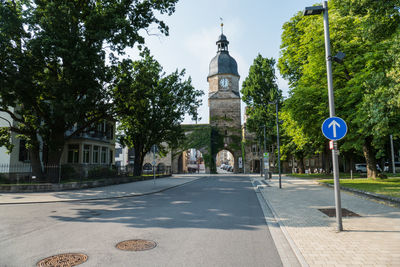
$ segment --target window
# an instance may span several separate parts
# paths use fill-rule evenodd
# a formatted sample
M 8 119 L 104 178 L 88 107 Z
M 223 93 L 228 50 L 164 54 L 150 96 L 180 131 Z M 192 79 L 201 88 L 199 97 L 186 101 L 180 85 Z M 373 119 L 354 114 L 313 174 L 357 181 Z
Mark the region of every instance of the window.
M 94 146 L 93 149 L 93 163 L 99 163 L 99 146 Z
M 83 163 L 90 163 L 90 145 L 84 145 L 83 156 Z
M 78 163 L 79 161 L 79 145 L 77 144 L 71 144 L 69 145 L 68 146 L 68 163 Z
M 107 139 L 112 140 L 114 137 L 114 126 L 111 124 L 106 124 L 106 133 Z
M 29 152 L 27 148 L 26 147 L 26 140 L 22 139 L 20 139 L 19 142 L 19 161 L 20 161 L 24 162 L 29 161 Z
M 107 152 L 107 148 L 106 147 L 102 147 L 101 150 L 101 163 L 106 163 Z

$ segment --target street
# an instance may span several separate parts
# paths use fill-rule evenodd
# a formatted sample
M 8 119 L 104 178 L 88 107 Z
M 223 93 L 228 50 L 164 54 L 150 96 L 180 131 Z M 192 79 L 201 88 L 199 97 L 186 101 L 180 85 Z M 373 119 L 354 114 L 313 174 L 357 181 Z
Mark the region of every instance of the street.
M 47 257 L 63 253 L 82 253 L 88 255 L 88 260 L 80 266 L 283 266 L 271 236 L 255 192 L 248 176 L 220 175 L 201 179 L 195 182 L 159 193 L 142 196 L 115 199 L 72 202 L 7 205 L 0 205 L 0 266 L 35 266 L 38 261 Z M 154 249 L 136 252 L 119 250 L 115 246 L 119 241 L 141 239 L 154 241 L 157 245 Z

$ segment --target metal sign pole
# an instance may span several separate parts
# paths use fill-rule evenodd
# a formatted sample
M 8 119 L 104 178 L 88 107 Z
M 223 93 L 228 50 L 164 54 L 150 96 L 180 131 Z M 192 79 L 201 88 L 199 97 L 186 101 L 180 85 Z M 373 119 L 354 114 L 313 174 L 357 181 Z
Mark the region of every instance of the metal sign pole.
M 156 161 L 156 157 L 155 155 L 156 151 L 156 147 L 157 146 L 153 145 L 153 183 L 155 186 L 155 169 L 156 163 L 155 165 Z
M 396 173 L 395 162 L 394 152 L 393 139 L 392 135 L 390 135 L 391 152 L 392 164 L 392 171 L 394 175 Z
M 264 124 L 263 128 L 264 138 L 264 154 L 267 153 L 266 150 L 266 131 L 265 127 L 266 128 Z M 265 167 L 266 163 L 269 164 L 269 162 L 265 162 L 265 157 L 264 159 L 264 163 L 263 161 L 264 165 L 263 167 L 264 169 L 264 179 L 267 179 L 267 169 Z
M 329 105 L 329 109 L 330 117 L 335 117 L 334 95 L 333 90 L 332 67 L 332 60 L 330 48 L 329 22 L 328 15 L 328 4 L 326 0 L 323 3 L 324 13 L 323 11 L 324 23 L 324 33 L 325 41 L 326 59 L 327 71 L 328 89 Z M 333 172 L 334 178 L 335 200 L 336 209 L 337 231 L 343 231 L 342 220 L 341 202 L 340 193 L 339 175 L 338 160 L 337 143 L 338 142 L 334 141 L 334 149 L 332 150 Z

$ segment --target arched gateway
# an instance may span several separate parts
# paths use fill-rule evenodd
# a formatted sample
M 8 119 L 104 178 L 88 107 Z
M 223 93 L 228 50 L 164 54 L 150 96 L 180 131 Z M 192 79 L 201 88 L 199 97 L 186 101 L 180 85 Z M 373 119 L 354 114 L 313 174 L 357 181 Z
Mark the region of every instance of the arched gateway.
M 184 159 L 183 152 L 190 148 L 199 150 L 202 153 L 205 165 L 205 172 L 214 174 L 217 170 L 217 153 L 223 150 L 229 151 L 233 155 L 232 164 L 234 173 L 245 172 L 253 172 L 252 162 L 259 159 L 260 155 L 252 150 L 252 146 L 258 146 L 258 142 L 254 142 L 254 136 L 246 131 L 245 125 L 241 126 L 241 101 L 239 91 L 239 76 L 237 64 L 234 58 L 230 56 L 228 48 L 229 43 L 226 37 L 222 32 L 216 43 L 217 47 L 217 53 L 211 60 L 209 67 L 209 72 L 207 79 L 209 86 L 208 103 L 210 124 L 182 125 L 186 135 L 186 141 L 177 148 L 173 149 L 172 154 L 172 169 L 173 173 L 178 173 L 183 169 Z

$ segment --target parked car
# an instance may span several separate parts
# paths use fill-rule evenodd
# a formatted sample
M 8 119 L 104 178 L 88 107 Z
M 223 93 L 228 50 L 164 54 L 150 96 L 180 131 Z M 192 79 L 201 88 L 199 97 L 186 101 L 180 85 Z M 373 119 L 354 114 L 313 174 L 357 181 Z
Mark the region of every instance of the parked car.
M 367 167 L 366 163 L 358 163 L 360 164 L 355 164 L 355 169 L 357 173 L 366 173 L 367 171 Z M 377 169 L 378 172 L 382 172 L 382 170 L 378 164 L 376 165 Z
M 147 163 L 143 165 L 142 175 L 143 174 L 152 174 L 153 172 L 153 166 L 149 163 Z
M 384 171 L 387 172 L 392 172 L 392 163 L 390 162 L 385 162 L 384 167 Z M 395 162 L 395 171 L 396 173 L 400 173 L 400 162 Z

